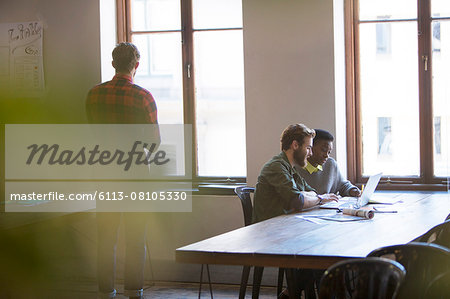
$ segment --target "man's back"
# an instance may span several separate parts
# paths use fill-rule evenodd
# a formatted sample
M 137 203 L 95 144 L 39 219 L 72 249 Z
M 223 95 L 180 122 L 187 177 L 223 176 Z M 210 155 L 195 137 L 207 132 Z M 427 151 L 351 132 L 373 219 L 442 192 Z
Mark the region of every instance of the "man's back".
M 112 80 L 98 85 L 90 90 L 86 102 L 86 110 L 89 123 L 105 123 L 128 124 L 157 124 L 157 109 L 156 104 L 150 92 L 143 88 L 132 83 L 131 77 L 117 73 Z

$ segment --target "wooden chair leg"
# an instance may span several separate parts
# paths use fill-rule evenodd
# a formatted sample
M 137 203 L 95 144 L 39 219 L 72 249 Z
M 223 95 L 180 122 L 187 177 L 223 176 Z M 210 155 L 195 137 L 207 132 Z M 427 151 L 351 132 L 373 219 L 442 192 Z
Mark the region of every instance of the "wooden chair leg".
M 240 289 L 239 294 L 239 299 L 245 299 L 246 289 L 247 287 L 250 270 L 251 267 L 249 266 L 244 266 L 243 269 L 241 279 Z
M 252 288 L 252 299 L 258 299 L 259 297 L 260 287 L 263 273 L 264 267 L 254 267 L 253 290 Z

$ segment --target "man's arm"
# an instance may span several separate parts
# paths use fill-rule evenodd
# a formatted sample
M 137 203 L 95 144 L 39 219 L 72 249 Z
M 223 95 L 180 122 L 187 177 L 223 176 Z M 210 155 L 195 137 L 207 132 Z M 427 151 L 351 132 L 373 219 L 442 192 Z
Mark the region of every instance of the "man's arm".
M 335 182 L 335 186 L 337 186 L 337 190 L 341 196 L 353 196 L 357 197 L 361 195 L 361 191 L 349 181 L 345 179 L 344 178 L 341 173 L 336 161 L 332 160 L 333 164 L 333 166 L 335 169 L 334 173 L 336 174 L 335 179 L 334 177 Z
M 303 207 L 304 209 L 312 207 L 332 201 L 338 201 L 339 197 L 336 195 L 331 193 L 329 194 L 325 194 L 319 195 L 312 191 L 303 191 L 302 193 L 301 191 L 303 198 Z

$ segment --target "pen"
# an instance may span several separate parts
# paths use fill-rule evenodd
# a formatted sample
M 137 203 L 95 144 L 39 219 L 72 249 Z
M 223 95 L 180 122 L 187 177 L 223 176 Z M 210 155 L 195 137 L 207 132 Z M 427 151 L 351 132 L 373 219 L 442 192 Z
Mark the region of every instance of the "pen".
M 395 210 L 391 210 L 387 211 L 379 210 L 374 207 L 373 208 L 374 212 L 377 213 L 397 213 L 397 211 Z

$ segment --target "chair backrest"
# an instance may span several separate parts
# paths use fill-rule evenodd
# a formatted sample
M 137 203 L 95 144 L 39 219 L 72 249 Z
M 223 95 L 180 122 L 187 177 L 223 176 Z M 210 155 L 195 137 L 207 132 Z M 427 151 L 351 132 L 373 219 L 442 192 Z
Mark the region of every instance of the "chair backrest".
M 425 293 L 425 298 L 441 299 L 445 299 L 449 297 L 450 293 L 450 271 L 448 271 L 442 274 L 441 274 L 431 281 L 428 286 Z
M 432 228 L 426 233 L 416 240 L 420 242 L 432 243 L 444 246 L 448 248 L 450 248 L 450 220 L 446 220 L 446 221 L 440 224 L 439 224 Z
M 405 279 L 399 290 L 399 298 L 424 298 L 424 294 L 429 283 L 437 276 L 450 270 L 450 249 L 436 244 L 428 243 L 412 242 L 407 244 L 389 246 L 377 249 L 369 253 L 368 257 L 387 257 L 395 260 L 403 265 L 407 272 Z
M 334 298 L 362 298 L 366 299 L 375 298 L 395 298 L 400 285 L 405 276 L 406 272 L 403 266 L 397 262 L 388 259 L 371 257 L 369 258 L 345 260 L 337 263 L 328 268 L 322 277 L 319 288 L 319 298 L 323 299 Z
M 255 188 L 246 186 L 240 186 L 235 188 L 235 192 L 241 201 L 244 217 L 244 222 L 245 226 L 250 225 L 252 222 L 252 217 L 253 207 L 251 198 L 250 193 L 253 193 L 255 190 Z

